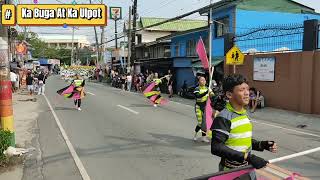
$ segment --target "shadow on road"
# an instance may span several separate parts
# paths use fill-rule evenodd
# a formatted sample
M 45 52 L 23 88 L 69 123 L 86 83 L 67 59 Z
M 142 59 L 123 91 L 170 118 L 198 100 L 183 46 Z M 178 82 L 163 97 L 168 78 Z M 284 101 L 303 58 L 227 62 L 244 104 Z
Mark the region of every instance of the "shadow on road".
M 76 109 L 75 108 L 65 107 L 55 107 L 54 110 L 59 111 L 76 111 Z
M 135 151 L 130 152 L 131 150 L 142 149 L 151 147 L 155 147 L 176 148 L 183 150 L 194 151 L 194 155 L 190 156 L 184 156 L 180 154 L 175 155 L 171 154 L 174 156 L 183 156 L 183 158 L 202 158 L 204 157 L 198 153 L 210 154 L 210 144 L 203 143 L 197 142 L 193 142 L 192 139 L 176 136 L 164 134 L 148 133 L 154 138 L 158 140 L 142 140 L 137 138 L 129 137 L 107 136 L 108 140 L 115 140 L 119 143 L 108 143 L 108 145 L 99 147 L 95 147 L 86 149 L 80 148 L 76 148 L 76 151 L 79 157 L 97 155 L 105 155 L 109 154 L 113 157 L 122 158 L 127 158 L 132 157 L 137 158 L 160 157 L 161 155 L 150 153 L 152 154 L 148 154 L 138 153 Z M 45 157 L 43 159 L 44 164 L 54 163 L 55 162 L 71 158 L 70 153 L 68 152 L 63 153 Z M 208 149 L 200 149 L 200 147 L 207 145 Z M 127 151 L 126 155 L 125 155 L 120 151 Z M 115 152 L 117 154 L 111 154 Z

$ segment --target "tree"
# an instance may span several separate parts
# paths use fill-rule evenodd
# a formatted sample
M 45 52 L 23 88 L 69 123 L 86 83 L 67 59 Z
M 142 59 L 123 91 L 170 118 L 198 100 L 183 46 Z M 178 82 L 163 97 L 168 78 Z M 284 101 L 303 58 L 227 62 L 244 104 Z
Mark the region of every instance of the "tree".
M 86 65 L 88 60 L 89 64 L 93 58 L 90 56 L 94 54 L 95 53 L 88 48 L 89 47 L 85 47 L 78 50 L 78 56 L 75 57 L 78 57 L 79 60 L 80 58 L 81 64 Z
M 51 48 L 49 48 L 45 42 L 40 39 L 39 39 L 37 34 L 33 32 L 29 32 L 31 33 L 28 33 L 28 37 L 26 39 L 24 33 L 20 33 L 17 38 L 17 39 L 21 41 L 26 40 L 30 45 L 31 43 L 31 52 L 33 57 L 36 58 L 47 58 L 55 56 L 55 49 Z
M 61 64 L 66 64 L 70 65 L 71 61 L 71 49 L 58 49 L 57 56 L 60 57 L 56 59 L 60 59 Z
M 24 33 L 19 33 L 17 39 L 21 41 L 25 40 L 32 46 L 30 50 L 31 50 L 32 55 L 35 59 L 36 58 L 60 59 L 61 64 L 69 64 L 70 66 L 71 60 L 71 49 L 60 48 L 60 49 L 52 47 L 48 47 L 48 46 L 44 41 L 39 38 L 37 34 L 33 32 L 29 32 L 28 34 L 28 38 L 24 38 Z M 87 59 L 89 63 L 94 58 L 90 57 L 95 53 L 88 48 L 89 47 L 85 47 L 80 49 L 76 49 L 74 52 L 75 54 L 74 58 L 79 59 L 80 59 L 82 65 L 83 64 L 87 64 Z

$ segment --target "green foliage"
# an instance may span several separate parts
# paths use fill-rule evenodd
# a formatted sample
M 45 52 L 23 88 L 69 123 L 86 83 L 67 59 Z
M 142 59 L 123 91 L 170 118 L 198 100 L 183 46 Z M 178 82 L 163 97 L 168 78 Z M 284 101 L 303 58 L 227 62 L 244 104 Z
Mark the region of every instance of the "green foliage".
M 66 64 L 70 65 L 71 57 L 71 49 L 48 47 L 46 43 L 40 39 L 39 39 L 37 34 L 33 32 L 28 32 L 28 38 L 25 38 L 23 33 L 18 34 L 17 39 L 21 41 L 26 40 L 30 45 L 31 43 L 31 51 L 33 58 L 38 58 L 59 59 L 61 63 L 62 64 Z M 79 59 L 83 63 L 81 64 L 86 64 L 87 60 L 90 62 L 92 59 L 91 55 L 94 53 L 89 49 L 85 47 L 86 48 L 79 49 L 75 49 L 74 52 L 74 57 L 75 59 Z
M 71 49 L 59 49 L 58 48 L 57 53 L 58 58 L 55 59 L 60 59 L 61 64 L 66 64 L 70 65 L 71 55 Z
M 11 143 L 10 140 L 11 142 L 12 133 L 9 131 L 0 130 L 0 166 L 1 166 L 5 165 L 8 161 L 7 157 L 2 153 L 9 147 Z
M 94 59 L 90 56 L 94 54 L 94 52 L 93 52 L 89 49 L 86 47 L 83 48 L 78 50 L 76 58 L 77 56 L 78 60 L 79 58 L 81 62 L 84 66 L 85 65 L 87 64 L 87 59 L 89 63 Z

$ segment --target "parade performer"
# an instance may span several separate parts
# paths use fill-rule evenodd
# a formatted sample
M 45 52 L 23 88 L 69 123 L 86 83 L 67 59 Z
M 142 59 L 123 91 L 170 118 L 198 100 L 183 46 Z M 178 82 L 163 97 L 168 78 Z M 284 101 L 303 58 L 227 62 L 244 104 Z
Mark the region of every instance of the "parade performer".
M 269 162 L 251 153 L 252 150 L 260 151 L 267 150 L 275 153 L 277 150 L 277 144 L 273 141 L 258 141 L 252 138 L 252 125 L 245 109 L 249 102 L 249 87 L 245 78 L 241 75 L 234 74 L 226 77 L 223 83 L 223 89 L 229 101 L 224 109 L 215 118 L 211 127 L 212 132 L 211 153 L 222 158 L 219 165 L 219 170 L 223 171 L 244 166 L 251 165 L 256 169 L 264 168 Z M 251 172 L 244 175 L 249 179 L 257 179 L 254 171 Z
M 76 107 L 80 112 L 81 110 L 81 100 L 85 95 L 84 89 L 85 81 L 78 75 L 76 75 L 75 78 L 69 86 L 62 89 L 56 92 L 61 95 L 62 95 L 67 98 L 72 98 Z
M 209 142 L 209 139 L 205 136 L 207 136 L 206 132 L 207 132 L 206 122 L 205 115 L 205 109 L 207 101 L 209 96 L 213 96 L 214 95 L 212 91 L 206 85 L 206 79 L 202 76 L 200 76 L 199 79 L 199 86 L 195 88 L 194 93 L 196 99 L 195 110 L 197 121 L 198 122 L 196 127 L 195 130 L 195 134 L 193 140 L 196 141 L 197 141 L 197 136 L 199 131 L 201 130 L 202 134 L 201 141 L 205 142 Z
M 146 97 L 150 100 L 154 107 L 157 107 L 158 104 L 162 105 L 167 103 L 168 101 L 162 97 L 161 98 L 161 94 L 159 86 L 162 82 L 162 79 L 166 77 L 160 78 L 159 80 L 157 72 L 156 74 L 155 72 L 155 76 L 152 83 L 143 91 L 145 97 Z

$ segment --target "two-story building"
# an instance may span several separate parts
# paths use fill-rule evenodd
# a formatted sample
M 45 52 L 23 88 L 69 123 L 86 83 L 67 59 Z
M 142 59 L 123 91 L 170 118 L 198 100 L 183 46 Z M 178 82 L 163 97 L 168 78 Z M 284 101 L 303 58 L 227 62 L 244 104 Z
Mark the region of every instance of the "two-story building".
M 320 19 L 320 15 L 316 13 L 314 9 L 290 0 L 224 0 L 199 9 L 200 15 L 208 16 L 210 9 L 212 9 L 213 24 L 211 29 L 213 34 L 212 39 L 212 62 L 216 67 L 216 71 L 219 74 L 223 73 L 223 63 L 225 54 L 228 50 L 225 43 L 225 35 L 231 33 L 235 35 L 235 44 L 240 48 L 242 52 L 264 52 L 281 51 L 286 50 L 291 51 L 302 50 L 303 22 L 309 19 Z M 158 38 L 158 40 L 171 40 L 171 55 L 176 74 L 176 85 L 179 89 L 185 80 L 189 86 L 194 85 L 195 79 L 195 73 L 201 66 L 196 53 L 196 44 L 201 36 L 204 40 L 208 50 L 209 32 L 209 27 L 207 27 L 190 30 L 173 34 L 162 38 Z M 277 34 L 277 38 L 272 36 Z M 265 39 L 261 39 L 264 35 Z M 267 32 L 269 35 L 265 36 Z
M 55 35 L 41 35 L 40 33 L 39 38 L 42 40 L 49 46 L 47 47 L 51 47 L 61 49 L 59 48 L 71 49 L 72 47 L 72 43 L 73 41 L 73 46 L 78 49 L 86 47 L 89 47 L 90 43 L 85 35 L 74 35 L 74 37 L 72 40 L 72 36 L 68 35 L 63 35 L 59 34 Z
M 156 42 L 156 39 L 166 36 L 170 35 L 173 33 L 180 32 L 201 27 L 207 26 L 208 21 L 200 20 L 192 20 L 184 19 L 176 21 L 169 22 L 161 25 L 147 28 L 146 27 L 168 20 L 169 19 L 163 18 L 141 17 L 137 24 L 137 29 L 146 28 L 142 30 L 136 32 L 136 53 L 135 68 L 138 73 L 143 72 L 147 69 L 158 72 L 162 74 L 167 72 L 168 69 L 172 68 L 172 64 L 171 49 L 170 39 L 160 42 Z M 127 31 L 126 26 L 124 31 Z

